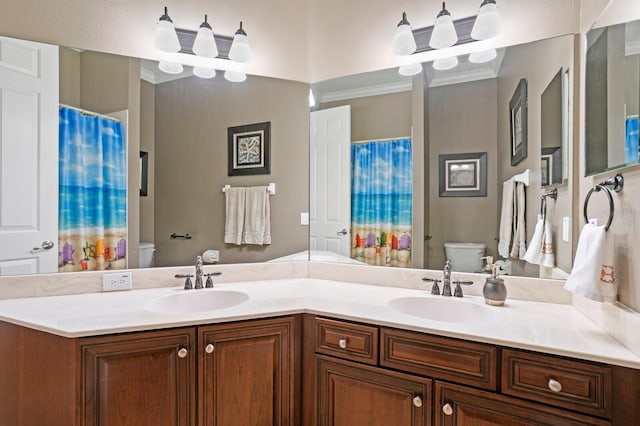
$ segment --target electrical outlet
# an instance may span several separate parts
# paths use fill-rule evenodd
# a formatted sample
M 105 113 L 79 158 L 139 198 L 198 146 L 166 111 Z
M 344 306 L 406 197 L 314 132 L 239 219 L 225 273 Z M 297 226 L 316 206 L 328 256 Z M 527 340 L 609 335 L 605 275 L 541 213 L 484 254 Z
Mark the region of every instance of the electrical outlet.
M 125 273 L 121 273 L 103 274 L 103 291 L 130 290 L 132 289 L 132 276 L 130 271 Z
M 570 228 L 570 218 L 568 217 L 563 217 L 562 224 L 562 240 L 565 242 L 569 242 Z

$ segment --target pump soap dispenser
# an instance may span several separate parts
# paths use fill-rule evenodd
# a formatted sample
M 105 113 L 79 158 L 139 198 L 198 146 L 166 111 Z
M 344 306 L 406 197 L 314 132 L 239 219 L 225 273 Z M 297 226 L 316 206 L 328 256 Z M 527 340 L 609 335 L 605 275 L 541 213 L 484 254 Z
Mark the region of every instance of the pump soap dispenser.
M 503 306 L 505 302 L 507 294 L 507 290 L 503 279 L 498 277 L 498 272 L 500 269 L 499 265 L 494 264 L 492 255 L 485 257 L 487 264 L 487 268 L 491 270 L 491 276 L 487 278 L 483 287 L 483 295 L 486 303 L 495 306 Z

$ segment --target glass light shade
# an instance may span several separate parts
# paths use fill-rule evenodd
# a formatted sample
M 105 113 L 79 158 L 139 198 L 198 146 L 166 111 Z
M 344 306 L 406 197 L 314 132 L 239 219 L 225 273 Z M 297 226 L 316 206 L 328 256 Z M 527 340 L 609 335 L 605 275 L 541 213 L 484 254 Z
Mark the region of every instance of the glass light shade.
M 452 56 L 454 57 L 443 58 L 437 59 L 433 61 L 432 65 L 435 70 L 441 70 L 439 71 L 449 70 L 457 66 L 459 62 L 457 56 Z
M 397 27 L 394 37 L 392 41 L 392 51 L 394 55 L 399 56 L 405 56 L 410 55 L 416 51 L 417 47 L 413 33 L 409 24 L 402 24 Z
M 245 81 L 247 77 L 245 73 L 237 71 L 227 70 L 224 74 L 224 78 L 229 81 L 232 82 L 239 83 Z
M 154 35 L 154 47 L 161 51 L 171 53 L 178 52 L 181 48 L 175 28 L 171 21 L 161 19 L 157 24 Z
M 158 66 L 160 70 L 166 73 L 171 74 L 179 74 L 183 72 L 184 70 L 183 65 L 179 63 L 175 63 L 163 61 L 161 61 Z
M 471 53 L 468 58 L 469 62 L 474 63 L 485 63 L 491 61 L 497 57 L 497 51 L 494 49 L 490 49 L 485 51 Z
M 403 76 L 411 76 L 419 74 L 422 70 L 423 69 L 421 63 L 416 63 L 412 64 L 402 65 L 399 68 L 399 74 Z
M 495 2 L 488 2 L 485 0 L 480 9 L 470 35 L 474 40 L 485 40 L 496 36 L 500 33 L 502 28 L 500 16 Z
M 315 97 L 311 88 L 309 90 L 309 107 L 313 107 L 316 106 L 317 103 Z
M 457 33 L 451 17 L 449 14 L 441 14 L 437 19 L 429 42 L 429 46 L 434 49 L 439 49 L 451 47 L 457 43 L 458 39 Z
M 197 76 L 198 77 L 207 79 L 214 78 L 216 75 L 216 71 L 214 68 L 204 67 L 197 67 L 197 66 L 193 68 L 193 74 Z
M 251 58 L 251 51 L 247 35 L 235 33 L 229 53 L 229 59 L 241 63 L 245 63 L 250 62 Z
M 196 38 L 194 42 L 192 50 L 196 55 L 207 58 L 214 58 L 218 56 L 218 49 L 215 41 L 213 32 L 211 28 L 201 26 L 198 31 Z

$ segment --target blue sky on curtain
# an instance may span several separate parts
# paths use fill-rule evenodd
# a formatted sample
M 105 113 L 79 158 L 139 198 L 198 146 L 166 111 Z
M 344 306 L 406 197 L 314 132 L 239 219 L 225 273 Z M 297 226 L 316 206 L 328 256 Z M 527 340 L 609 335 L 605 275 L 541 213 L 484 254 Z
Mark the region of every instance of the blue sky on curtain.
M 80 111 L 61 106 L 59 116 L 59 271 L 70 271 L 114 269 L 126 269 L 127 221 L 127 149 L 121 122 L 94 115 L 86 115 Z
M 359 143 L 351 145 L 352 180 L 352 258 L 374 265 L 384 266 L 411 267 L 412 221 L 412 157 L 411 140 L 407 138 L 399 139 Z

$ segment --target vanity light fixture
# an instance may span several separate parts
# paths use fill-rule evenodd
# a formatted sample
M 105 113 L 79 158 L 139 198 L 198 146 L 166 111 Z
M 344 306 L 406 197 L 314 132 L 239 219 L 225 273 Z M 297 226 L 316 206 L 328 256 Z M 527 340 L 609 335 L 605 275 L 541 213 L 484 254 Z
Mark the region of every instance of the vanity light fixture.
M 483 0 L 471 32 L 471 37 L 476 40 L 485 40 L 497 36 L 502 30 L 501 21 L 496 2 L 495 0 Z
M 154 34 L 154 47 L 162 52 L 173 53 L 178 52 L 181 48 L 180 44 L 173 22 L 169 16 L 167 7 L 164 7 L 164 14 L 159 19 Z
M 406 12 L 403 12 L 402 19 L 398 24 L 392 42 L 392 51 L 395 56 L 405 56 L 410 55 L 416 51 L 417 47 L 414 35 L 406 16 Z
M 192 50 L 196 55 L 207 58 L 214 58 L 218 56 L 218 49 L 214 37 L 212 28 L 207 21 L 207 16 L 205 13 L 204 22 L 200 26 L 192 48 Z
M 445 1 L 442 4 L 442 9 L 437 16 L 434 28 L 428 45 L 434 49 L 439 49 L 451 47 L 457 43 L 458 39 L 457 33 L 451 15 L 445 6 Z
M 226 70 L 224 74 L 224 78 L 229 81 L 231 82 L 238 83 L 245 81 L 247 77 L 245 73 L 243 72 L 238 71 Z
M 229 59 L 235 62 L 242 63 L 248 63 L 251 59 L 251 51 L 247 35 L 243 28 L 242 22 L 240 22 L 240 27 L 236 32 L 233 39 L 231 47 L 229 51 Z
M 497 53 L 496 49 L 491 49 L 483 51 L 471 53 L 468 58 L 469 62 L 478 64 L 483 63 L 489 62 L 497 57 Z
M 457 66 L 459 62 L 457 56 L 454 56 L 446 58 L 440 58 L 433 61 L 432 66 L 436 70 L 443 71 L 452 69 Z
M 179 63 L 170 62 L 164 61 L 160 61 L 158 66 L 160 70 L 166 73 L 171 74 L 179 74 L 183 72 L 184 70 L 183 65 Z
M 209 79 L 214 78 L 216 75 L 216 71 L 214 68 L 206 67 L 201 67 L 197 66 L 193 68 L 193 74 L 200 78 Z
M 421 63 L 417 62 L 419 63 L 415 63 L 403 65 L 402 64 L 399 68 L 399 74 L 403 76 L 411 76 L 419 74 L 422 70 L 423 69 Z

